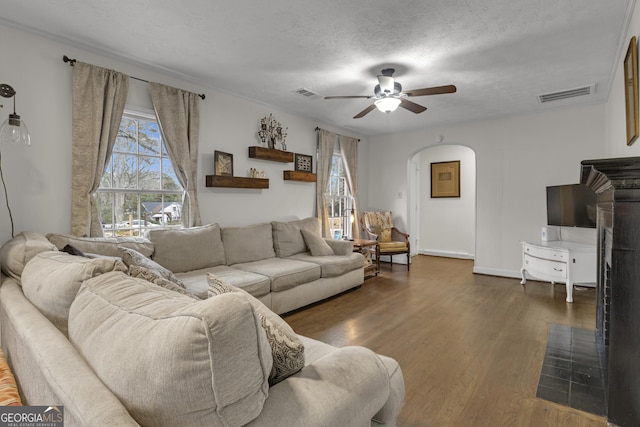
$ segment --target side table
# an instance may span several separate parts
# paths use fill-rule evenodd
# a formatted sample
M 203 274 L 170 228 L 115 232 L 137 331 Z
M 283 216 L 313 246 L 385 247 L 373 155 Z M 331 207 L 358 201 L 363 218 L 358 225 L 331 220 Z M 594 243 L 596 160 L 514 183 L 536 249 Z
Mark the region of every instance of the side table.
M 377 276 L 380 270 L 379 257 L 379 244 L 377 240 L 355 239 L 353 241 L 354 252 L 358 252 L 364 254 L 367 248 L 373 248 L 375 255 L 375 262 L 365 268 L 365 275 L 368 273 L 372 273 Z

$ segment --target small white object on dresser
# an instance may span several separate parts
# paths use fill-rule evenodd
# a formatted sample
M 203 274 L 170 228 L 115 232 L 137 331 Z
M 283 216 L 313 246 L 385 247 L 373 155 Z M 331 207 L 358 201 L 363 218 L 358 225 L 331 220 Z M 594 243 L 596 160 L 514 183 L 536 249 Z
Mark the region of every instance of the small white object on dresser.
M 573 302 L 573 285 L 578 283 L 587 285 L 595 286 L 597 266 L 596 255 L 596 246 L 587 244 L 559 240 L 555 241 L 545 241 L 537 243 L 522 241 L 522 264 L 521 273 L 522 279 L 521 284 L 525 285 L 527 276 L 534 279 L 549 281 L 553 284 L 557 282 L 566 284 L 567 295 L 566 302 Z

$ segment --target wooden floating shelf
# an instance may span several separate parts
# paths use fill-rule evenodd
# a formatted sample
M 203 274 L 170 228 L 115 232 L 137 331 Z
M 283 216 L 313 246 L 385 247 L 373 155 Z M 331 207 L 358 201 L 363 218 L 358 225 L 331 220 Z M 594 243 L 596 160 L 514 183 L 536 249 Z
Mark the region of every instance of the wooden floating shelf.
M 228 176 L 210 175 L 206 175 L 206 187 L 220 187 L 237 188 L 260 189 L 269 189 L 269 179 L 242 177 Z
M 255 158 L 257 159 L 273 161 L 285 163 L 289 163 L 294 161 L 294 153 L 292 152 L 285 151 L 257 146 L 250 146 L 248 150 L 249 158 Z
M 316 174 L 310 172 L 285 170 L 283 173 L 283 179 L 286 180 L 296 181 L 309 182 L 316 182 Z

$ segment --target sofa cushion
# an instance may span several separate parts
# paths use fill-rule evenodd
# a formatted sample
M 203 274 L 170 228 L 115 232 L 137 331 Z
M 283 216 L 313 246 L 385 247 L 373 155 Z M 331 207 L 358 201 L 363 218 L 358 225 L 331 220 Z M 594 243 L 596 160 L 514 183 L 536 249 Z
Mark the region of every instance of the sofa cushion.
M 121 250 L 122 259 L 129 269 L 133 266 L 142 267 L 153 272 L 164 279 L 172 282 L 184 289 L 184 286 L 174 274 L 173 272 L 165 268 L 156 262 L 135 250 L 123 247 Z
M 149 426 L 241 426 L 256 418 L 260 413 L 268 394 L 268 379 L 272 366 L 271 352 L 265 333 L 253 308 L 244 294 L 235 292 L 200 301 L 164 289 L 143 280 L 132 278 L 122 273 L 109 273 L 84 282 L 71 308 L 69 322 L 70 340 L 104 383 L 119 399 L 139 424 Z
M 267 308 L 265 305 L 255 298 L 247 294 L 247 297 L 260 319 L 271 347 L 273 361 L 273 365 L 269 380 L 271 386 L 283 380 L 289 376 L 297 372 L 305 366 L 304 351 L 304 347 L 297 335 L 289 325 L 279 316 Z M 246 292 L 231 285 L 210 272 L 207 276 L 209 295 L 215 296 L 231 292 Z
M 25 267 L 22 276 L 22 288 L 27 299 L 63 333 L 67 336 L 69 309 L 83 281 L 104 273 L 114 271 L 126 271 L 127 267 L 122 261 L 116 258 L 100 258 L 92 259 L 70 255 L 66 253 L 55 251 L 38 253 Z
M 321 269 L 321 277 L 325 278 L 332 277 L 336 277 L 356 269 L 363 268 L 365 265 L 365 259 L 363 255 L 359 253 L 350 253 L 349 255 L 335 256 L 313 256 L 308 253 L 301 254 L 298 254 L 288 258 L 289 259 L 313 263 L 319 265 Z
M 272 233 L 272 227 L 270 223 L 264 223 L 241 227 L 226 227 L 222 229 L 222 239 L 225 250 L 227 265 L 231 265 L 267 259 L 275 257 Z
M 175 273 L 190 271 L 225 264 L 225 253 L 220 234 L 220 228 L 218 224 L 210 224 L 204 226 L 179 229 L 154 229 L 148 230 L 146 236 L 155 246 L 153 257 L 154 261 Z
M 20 233 L 13 238 L 4 243 L 0 249 L 0 259 L 2 270 L 4 274 L 19 281 L 25 266 L 35 255 L 42 252 L 56 250 L 55 245 L 50 242 L 43 233 L 26 231 Z
M 321 229 L 319 219 L 315 217 L 309 217 L 304 219 L 285 222 L 272 221 L 273 235 L 273 242 L 276 256 L 283 258 L 299 253 L 306 252 L 307 247 L 300 231 L 304 229 L 315 233 L 321 235 Z
M 234 286 L 243 289 L 251 295 L 257 298 L 267 295 L 270 291 L 270 279 L 266 276 L 226 266 L 218 266 L 184 273 L 178 273 L 177 276 L 189 291 L 203 299 L 207 298 L 207 291 L 208 287 L 207 280 L 207 274 L 212 273 Z
M 272 259 L 233 265 L 235 268 L 259 274 L 267 277 L 271 280 L 270 287 L 271 291 L 281 291 L 292 288 L 298 285 L 316 280 L 321 277 L 321 269 L 317 264 L 288 258 L 286 259 L 274 258 Z
M 61 251 L 67 245 L 71 245 L 86 254 L 94 254 L 118 257 L 121 255 L 120 248 L 123 247 L 134 249 L 146 256 L 151 256 L 154 250 L 153 245 L 149 240 L 137 237 L 79 237 L 65 234 L 55 233 L 50 233 L 45 236 Z
M 307 246 L 312 256 L 326 256 L 335 255 L 334 251 L 329 245 L 318 233 L 312 232 L 308 230 L 302 229 L 300 231 Z
M 142 279 L 155 284 L 169 290 L 198 299 L 202 299 L 185 289 L 184 285 L 180 285 L 163 277 L 155 270 L 149 269 L 145 267 L 137 265 L 131 265 L 128 272 L 131 277 Z

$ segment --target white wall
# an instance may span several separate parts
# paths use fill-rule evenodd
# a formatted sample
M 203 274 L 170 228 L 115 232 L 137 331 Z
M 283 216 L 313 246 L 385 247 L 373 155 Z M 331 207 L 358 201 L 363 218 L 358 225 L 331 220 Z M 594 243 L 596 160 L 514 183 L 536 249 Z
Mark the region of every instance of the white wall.
M 234 225 L 312 215 L 314 211 L 315 184 L 286 182 L 281 179 L 282 170 L 294 166 L 249 159 L 246 148 L 257 143 L 255 133 L 261 117 L 272 112 L 282 124 L 289 127 L 288 147 L 292 151 L 315 154 L 315 126 L 358 138 L 346 131 L 279 111 L 273 108 L 237 98 L 165 73 L 0 24 L 0 51 L 5 59 L 0 62 L 0 82 L 12 85 L 17 90 L 17 110 L 29 125 L 33 142 L 31 148 L 0 146 L 5 177 L 17 232 L 24 230 L 66 232 L 70 231 L 71 178 L 71 91 L 72 69 L 60 59 L 64 54 L 82 61 L 118 70 L 133 76 L 155 81 L 208 95 L 201 105 L 199 188 L 203 221 Z M 398 228 L 408 229 L 407 162 L 415 153 L 435 143 L 437 137 L 443 134 L 447 143 L 468 146 L 477 153 L 477 234 L 475 271 L 497 274 L 509 274 L 519 269 L 519 240 L 538 238 L 540 227 L 545 223 L 544 190 L 545 185 L 578 182 L 579 160 L 603 157 L 605 130 L 605 106 L 595 105 L 423 130 L 418 132 L 382 136 L 362 140 L 360 145 L 359 196 L 361 207 L 393 210 Z M 205 175 L 213 173 L 213 154 L 216 149 L 234 154 L 236 175 L 241 175 L 250 167 L 265 169 L 271 181 L 269 190 L 212 189 L 204 187 Z M 11 237 L 7 209 L 0 205 L 0 243 Z M 131 101 L 142 106 L 150 106 L 142 88 L 134 81 Z M 0 114 L 8 115 L 11 101 L 3 98 Z M 611 99 L 607 105 L 608 123 L 612 103 Z
M 475 151 L 477 163 L 477 231 L 474 272 L 518 277 L 521 262 L 519 241 L 529 239 L 539 239 L 541 227 L 546 224 L 546 186 L 579 182 L 580 160 L 603 157 L 605 131 L 604 104 L 599 104 L 496 119 L 429 129 L 409 133 L 378 136 L 369 138 L 369 207 L 394 211 L 394 221 L 406 227 L 409 206 L 406 197 L 398 198 L 398 193 L 406 194 L 408 186 L 407 162 L 416 152 L 435 144 L 439 135 L 443 135 L 447 143 L 467 146 Z
M 438 145 L 425 149 L 419 153 L 420 165 L 418 177 L 419 181 L 419 189 L 416 195 L 419 200 L 419 232 L 417 241 L 418 253 L 425 254 L 466 258 L 473 258 L 475 253 L 475 215 L 476 193 L 476 177 L 475 154 L 470 148 L 456 145 Z M 460 160 L 460 198 L 431 198 L 431 163 L 449 161 Z
M 640 137 L 630 146 L 626 145 L 626 138 L 624 74 L 623 63 L 629 42 L 632 36 L 636 36 L 638 42 L 640 42 L 640 9 L 635 8 L 631 17 L 628 30 L 626 35 L 622 40 L 622 45 L 615 75 L 610 92 L 609 98 L 606 104 L 606 140 L 605 157 L 625 157 L 640 156 Z
M 258 143 L 256 135 L 260 118 L 271 113 L 288 129 L 288 151 L 315 155 L 316 126 L 349 136 L 360 137 L 346 131 L 283 112 L 270 107 L 234 97 L 189 81 L 138 65 L 86 50 L 15 28 L 0 24 L 0 49 L 3 59 L 0 63 L 0 82 L 12 85 L 17 92 L 17 111 L 28 124 L 32 139 L 31 148 L 2 146 L 2 164 L 17 233 L 24 230 L 48 232 L 70 232 L 71 181 L 71 103 L 72 69 L 61 60 L 63 55 L 100 66 L 114 69 L 133 76 L 166 84 L 206 95 L 206 100 L 201 102 L 200 156 L 198 189 L 203 223 L 217 222 L 223 225 L 240 225 L 272 220 L 311 216 L 315 210 L 315 184 L 286 181 L 282 180 L 282 170 L 293 169 L 293 165 L 248 159 L 248 147 Z M 213 173 L 214 150 L 233 153 L 235 175 L 246 176 L 250 167 L 265 169 L 271 188 L 264 190 L 205 188 L 205 175 Z M 152 107 L 145 84 L 132 79 L 128 104 L 140 107 Z M 11 237 L 8 213 L 3 203 L 0 207 L 0 243 Z M 365 204 L 368 188 L 365 162 L 359 168 L 360 198 Z M 2 122 L 11 111 L 10 99 L 0 98 Z M 364 159 L 368 158 L 366 141 L 360 144 Z

